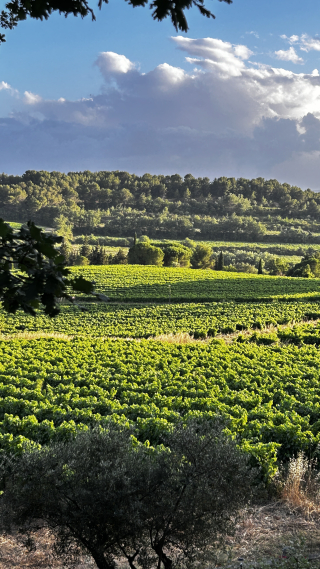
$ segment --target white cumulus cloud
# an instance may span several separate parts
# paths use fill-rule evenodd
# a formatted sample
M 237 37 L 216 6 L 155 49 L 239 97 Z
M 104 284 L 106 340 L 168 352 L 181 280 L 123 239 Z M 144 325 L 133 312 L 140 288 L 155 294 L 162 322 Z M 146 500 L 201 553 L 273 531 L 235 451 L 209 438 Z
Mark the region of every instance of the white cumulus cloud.
M 320 39 L 311 37 L 306 34 L 305 34 L 301 36 L 300 41 L 300 49 L 307 52 L 312 51 L 320 51 Z
M 275 51 L 275 55 L 277 59 L 285 61 L 290 61 L 293 63 L 298 63 L 302 64 L 304 62 L 303 58 L 299 57 L 294 48 L 292 46 L 287 50 L 281 50 Z
M 284 34 L 280 36 L 280 37 L 288 42 L 289 44 L 297 46 L 301 50 L 305 52 L 316 51 L 320 51 L 320 39 L 316 37 L 314 38 L 306 34 L 302 34 L 301 36 L 293 35 L 289 37 Z
M 39 103 L 41 103 L 42 99 L 40 96 L 31 92 L 25 91 L 24 96 L 25 103 L 28 105 L 35 105 Z
M 184 69 L 163 61 L 149 72 L 143 73 L 127 56 L 105 51 L 98 56 L 96 63 L 101 73 L 103 84 L 101 93 L 74 101 L 62 97 L 57 100 L 47 100 L 29 91 L 14 99 L 13 109 L 9 117 L 0 119 L 0 170 L 16 172 L 28 169 L 70 170 L 93 169 L 125 169 L 140 173 L 147 171 L 160 173 L 191 172 L 195 175 L 219 176 L 272 177 L 277 173 L 281 179 L 295 184 L 319 188 L 320 170 L 316 158 L 320 152 L 320 78 L 317 69 L 310 74 L 292 72 L 285 68 L 285 62 L 297 56 L 293 45 L 286 51 L 275 52 L 283 62 L 283 66 L 267 66 L 255 61 L 256 57 L 247 46 L 234 44 L 213 38 L 194 39 L 178 36 L 172 39 L 175 47 L 185 54 Z M 290 37 L 291 44 L 299 45 L 301 38 Z
M 119 74 L 125 74 L 135 69 L 135 65 L 125 56 L 112 52 L 101 52 L 99 56 L 95 63 L 99 68 L 101 72 L 107 80 L 111 76 Z

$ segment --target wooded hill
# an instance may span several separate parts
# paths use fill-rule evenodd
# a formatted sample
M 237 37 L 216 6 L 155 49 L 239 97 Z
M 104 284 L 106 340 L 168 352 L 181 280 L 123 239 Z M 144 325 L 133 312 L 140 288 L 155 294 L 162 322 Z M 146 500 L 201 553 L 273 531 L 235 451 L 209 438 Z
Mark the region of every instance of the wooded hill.
M 28 170 L 21 176 L 0 174 L 0 206 L 1 216 L 9 221 L 26 222 L 29 218 L 42 225 L 56 228 L 58 232 L 69 238 L 73 235 L 89 234 L 119 237 L 146 234 L 153 238 L 183 239 L 187 237 L 200 240 L 253 241 L 308 243 L 320 243 L 320 193 L 280 183 L 276 180 L 233 178 L 222 177 L 211 181 L 207 178 L 195 178 L 189 173 L 183 178 L 177 174 L 169 176 L 145 174 L 141 176 L 117 171 L 112 172 L 102 171 L 93 173 L 89 171 L 64 173 Z

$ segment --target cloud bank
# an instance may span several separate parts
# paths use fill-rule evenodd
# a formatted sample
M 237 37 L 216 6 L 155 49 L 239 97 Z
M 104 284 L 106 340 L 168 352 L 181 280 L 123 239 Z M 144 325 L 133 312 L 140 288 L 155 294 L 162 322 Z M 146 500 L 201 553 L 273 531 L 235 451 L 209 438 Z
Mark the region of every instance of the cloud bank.
M 20 173 L 27 169 L 70 170 L 127 170 L 139 174 L 147 171 L 157 173 L 192 173 L 197 176 L 273 177 L 299 186 L 320 189 L 320 78 L 317 69 L 310 74 L 293 72 L 283 68 L 263 65 L 256 61 L 253 53 L 244 45 L 235 45 L 215 38 L 192 39 L 179 36 L 172 39 L 173 46 L 185 53 L 185 70 L 163 62 L 148 73 L 142 73 L 137 65 L 124 55 L 111 52 L 100 53 L 95 63 L 101 74 L 103 86 L 100 94 L 76 101 L 43 99 L 35 93 L 27 92 L 20 96 L 3 80 L 0 84 L 0 98 L 4 92 L 12 97 L 14 109 L 9 116 L 0 119 L 0 169 L 5 172 Z M 306 50 L 317 49 L 318 41 L 303 35 L 286 38 L 291 48 L 275 52 L 279 60 L 302 64 L 293 45 Z

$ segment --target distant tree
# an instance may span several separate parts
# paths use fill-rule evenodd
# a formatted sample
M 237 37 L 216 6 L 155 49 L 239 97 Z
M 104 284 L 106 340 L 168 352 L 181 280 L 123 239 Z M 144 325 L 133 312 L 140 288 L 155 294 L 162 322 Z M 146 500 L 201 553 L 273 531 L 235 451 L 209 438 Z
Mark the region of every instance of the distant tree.
M 38 307 L 42 305 L 46 314 L 54 316 L 60 312 L 57 302 L 61 297 L 73 302 L 72 298 L 67 291 L 69 286 L 73 291 L 92 293 L 94 289 L 93 283 L 87 281 L 81 277 L 71 278 L 71 272 L 67 269 L 64 256 L 60 253 L 59 246 L 64 238 L 46 234 L 32 222 L 28 222 L 26 227 L 22 226 L 16 232 L 11 226 L 0 219 L 0 300 L 5 311 L 14 313 L 19 309 L 34 316 Z M 102 300 L 104 295 L 96 295 Z
M 309 263 L 307 263 L 303 268 L 301 272 L 301 276 L 304 278 L 314 278 L 315 276 Z
M 258 274 L 262 275 L 263 273 L 262 259 L 260 257 L 258 267 Z
M 183 241 L 183 245 L 191 249 L 193 249 L 197 246 L 196 245 L 195 241 L 192 240 L 188 238 L 187 238 Z
M 120 247 L 118 251 L 112 258 L 111 263 L 114 264 L 119 264 L 124 265 L 122 264 L 127 264 L 128 260 L 128 257 L 125 251 L 121 248 Z
M 89 256 L 89 260 L 91 265 L 100 265 L 100 248 L 99 246 L 95 246 L 91 251 Z
M 188 201 L 191 197 L 191 193 L 189 189 L 190 188 L 186 188 L 186 189 L 183 194 L 183 199 L 184 201 Z
M 88 236 L 85 236 L 83 244 L 80 250 L 80 255 L 84 257 L 89 258 L 91 253 L 91 247 L 89 244 L 89 240 Z
M 150 243 L 150 238 L 146 235 L 142 235 L 138 240 L 139 243 Z
M 72 247 L 68 240 L 65 238 L 64 237 L 60 248 L 60 254 L 64 256 L 66 264 L 68 265 L 72 254 Z
M 173 245 L 167 246 L 163 248 L 164 254 L 164 266 L 175 266 L 188 267 L 190 263 L 190 259 L 192 252 L 190 249 L 179 244 L 180 245 Z
M 79 256 L 79 254 L 74 248 L 69 255 L 68 264 L 71 266 L 77 265 L 77 260 Z
M 184 426 L 179 424 L 170 435 L 162 437 L 166 448 L 160 446 L 154 449 L 138 443 L 131 430 L 124 430 L 111 423 L 108 430 L 83 432 L 68 442 L 56 443 L 42 449 L 24 453 L 19 457 L 5 457 L 2 461 L 2 493 L 0 507 L 2 530 L 10 533 L 15 526 L 29 534 L 33 528 L 43 526 L 49 529 L 55 541 L 55 550 L 61 554 L 75 556 L 81 551 L 91 555 L 99 569 L 113 569 L 117 558 L 125 559 L 131 569 L 135 569 L 135 562 L 144 567 L 163 566 L 168 569 L 186 562 L 192 563 L 197 560 L 197 555 L 205 550 L 234 527 L 239 510 L 251 500 L 256 473 L 248 468 L 248 457 L 237 449 L 236 442 L 223 433 L 224 424 L 217 419 L 203 422 L 193 421 Z
M 147 243 L 138 243 L 137 245 L 130 248 L 128 254 L 128 264 L 154 265 L 161 266 L 163 263 L 164 253 L 160 248 L 153 246 Z
M 218 258 L 216 268 L 216 270 L 220 270 L 223 271 L 224 269 L 224 259 L 223 252 L 221 251 Z
M 202 244 L 198 244 L 195 249 L 194 249 L 190 260 L 192 268 L 197 269 L 204 269 L 212 267 L 213 263 L 212 256 L 212 248 L 208 245 Z
M 42 0 L 27 2 L 27 0 L 18 0 L 15 2 L 8 2 L 0 15 L 0 27 L 7 29 L 13 29 L 19 22 L 28 18 L 28 17 L 41 20 L 48 19 L 52 12 L 57 11 L 65 16 L 72 14 L 76 16 L 80 15 L 82 19 L 89 14 L 94 21 L 95 15 L 87 0 L 70 0 L 67 2 L 64 0 Z M 177 31 L 180 30 L 186 32 L 188 29 L 188 25 L 185 15 L 185 10 L 195 6 L 199 9 L 200 13 L 208 18 L 215 18 L 211 11 L 205 8 L 204 0 L 153 0 L 150 5 L 153 19 L 160 21 L 169 17 Z M 133 7 L 140 6 L 147 6 L 148 0 L 128 0 Z M 98 6 L 101 10 L 103 2 L 108 3 L 108 0 L 99 0 Z M 4 34 L 0 34 L 0 43 L 6 41 Z M 219 0 L 231 4 L 233 0 Z
M 74 221 L 74 226 L 81 230 L 87 235 L 91 234 L 97 228 L 98 228 L 101 221 L 101 217 L 102 215 L 100 210 L 92 210 L 84 208 L 77 212 L 73 215 Z
M 73 237 L 72 228 L 72 224 L 68 218 L 65 215 L 61 214 L 59 216 L 54 219 L 54 225 L 56 234 L 63 237 L 65 239 L 69 241 L 72 241 Z
M 95 265 L 104 265 L 108 264 L 109 261 L 108 256 L 104 247 L 100 246 L 97 246 L 92 249 L 90 254 L 89 257 L 90 264 Z
M 271 275 L 280 275 L 278 276 L 286 275 L 288 271 L 289 267 L 289 263 L 288 262 L 285 258 L 281 257 L 275 257 L 266 261 L 266 262 L 265 266 Z
M 135 231 L 134 235 L 134 239 L 133 244 L 135 246 L 137 243 L 137 234 Z
M 320 257 L 318 253 L 313 253 L 313 255 L 306 255 L 301 261 L 301 262 L 295 265 L 287 271 L 288 276 L 310 278 L 315 277 L 320 278 Z

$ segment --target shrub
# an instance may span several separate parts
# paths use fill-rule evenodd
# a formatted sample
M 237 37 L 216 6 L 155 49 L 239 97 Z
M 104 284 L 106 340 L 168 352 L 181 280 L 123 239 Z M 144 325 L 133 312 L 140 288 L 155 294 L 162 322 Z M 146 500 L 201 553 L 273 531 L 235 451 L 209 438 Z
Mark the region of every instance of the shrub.
M 258 345 L 269 345 L 278 342 L 278 338 L 277 334 L 273 333 L 275 334 L 261 335 L 256 335 L 255 340 Z
M 244 343 L 248 340 L 247 339 L 244 335 L 240 334 L 236 339 L 236 342 L 240 343 Z
M 82 255 L 77 255 L 75 259 L 74 264 L 80 266 L 86 266 L 90 264 L 90 260 L 86 257 Z
M 209 328 L 207 334 L 207 336 L 212 337 L 216 336 L 218 331 L 217 330 L 216 328 Z
M 193 335 L 195 339 L 205 339 L 207 336 L 207 332 L 204 330 L 197 330 L 199 331 L 194 331 L 194 333 Z
M 108 430 L 84 432 L 69 442 L 55 444 L 43 449 L 25 453 L 19 458 L 7 457 L 4 467 L 4 491 L 1 501 L 1 520 L 5 531 L 10 532 L 13 523 L 26 532 L 32 531 L 35 525 L 48 527 L 55 540 L 55 551 L 66 556 L 84 551 L 91 555 L 99 569 L 113 569 L 116 558 L 123 557 L 131 567 L 135 558 L 143 566 L 159 565 L 169 569 L 183 561 L 193 562 L 196 555 L 234 527 L 237 511 L 251 500 L 255 472 L 249 469 L 247 457 L 237 449 L 236 442 L 223 433 L 224 425 L 218 418 L 210 421 L 191 421 L 186 425 L 179 425 L 162 439 L 166 446 L 155 449 L 138 443 L 131 430 L 118 428 L 111 423 Z
M 163 262 L 164 254 L 162 250 L 147 243 L 138 243 L 138 244 L 130 248 L 128 254 L 128 263 L 131 264 L 150 265 L 154 265 L 161 266 Z
M 234 325 L 231 325 L 221 328 L 221 333 L 226 334 L 230 334 L 235 332 L 236 330 L 236 326 Z

